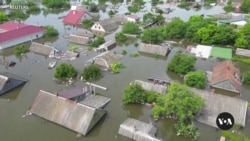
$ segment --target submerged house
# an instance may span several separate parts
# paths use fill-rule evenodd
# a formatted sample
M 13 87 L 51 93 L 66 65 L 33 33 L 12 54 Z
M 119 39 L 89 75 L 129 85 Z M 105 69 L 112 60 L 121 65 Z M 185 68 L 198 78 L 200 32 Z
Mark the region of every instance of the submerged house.
M 107 51 L 113 49 L 116 45 L 116 44 L 115 40 L 110 40 L 102 44 L 97 48 L 94 48 L 95 51 L 104 50 L 102 51 Z
M 118 29 L 118 25 L 117 24 L 114 20 L 110 19 L 105 19 L 94 23 L 94 24 L 91 28 L 92 32 L 97 35 L 103 35 L 111 33 L 117 29 Z
M 16 76 L 6 73 L 2 73 L 1 75 L 0 73 L 0 95 L 2 95 L 22 85 L 26 83 L 28 81 L 20 78 L 19 78 Z
M 242 85 L 240 77 L 240 71 L 239 69 L 235 67 L 231 61 L 225 61 L 213 67 L 212 74 L 211 83 L 210 81 L 210 86 L 213 88 L 220 89 L 235 93 L 240 94 L 241 92 L 241 85 Z
M 76 87 L 74 88 L 73 88 L 65 90 L 62 91 L 57 94 L 58 96 L 68 99 L 79 102 L 79 101 L 83 100 L 86 96 L 90 94 L 90 93 L 87 88 L 88 87 Z
M 41 27 L 32 25 L 28 25 L 23 23 L 19 23 L 11 21 L 9 21 L 0 25 L 0 49 L 4 49 L 7 48 L 23 43 L 34 40 L 40 38 L 44 35 L 44 29 Z
M 81 45 L 86 45 L 90 42 L 90 38 L 89 37 L 76 35 L 70 34 L 67 38 L 68 41 L 72 43 L 75 43 Z
M 161 84 L 156 84 L 152 83 L 139 80 L 135 80 L 135 81 L 131 83 L 135 83 L 141 85 L 143 89 L 148 91 L 152 91 L 162 94 L 166 94 L 167 90 L 167 86 L 159 85 Z
M 84 19 L 84 15 L 85 15 L 84 11 L 80 10 L 70 10 L 68 14 L 63 18 L 63 23 L 67 25 L 70 25 L 75 26 L 80 25 L 82 20 Z
M 157 133 L 157 128 L 152 125 L 153 124 L 148 124 L 138 120 L 130 118 L 128 118 L 121 124 L 119 128 L 118 133 L 119 134 L 123 136 L 127 137 L 136 141 L 160 141 L 160 139 L 158 139 L 155 137 L 156 131 Z
M 160 45 L 152 44 L 140 43 L 139 50 L 141 52 L 151 54 L 156 54 L 162 56 L 166 56 L 170 51 L 170 46 L 168 45 Z
M 83 135 L 87 135 L 87 134 L 100 120 L 106 113 L 106 111 L 81 104 L 71 100 L 64 98 L 42 90 L 40 90 L 31 107 L 30 110 L 31 113 L 37 116 L 60 125 L 78 133 Z
M 33 41 L 29 49 L 29 50 L 34 53 L 46 56 L 49 56 L 55 54 L 56 50 L 51 46 L 46 45 L 34 42 Z

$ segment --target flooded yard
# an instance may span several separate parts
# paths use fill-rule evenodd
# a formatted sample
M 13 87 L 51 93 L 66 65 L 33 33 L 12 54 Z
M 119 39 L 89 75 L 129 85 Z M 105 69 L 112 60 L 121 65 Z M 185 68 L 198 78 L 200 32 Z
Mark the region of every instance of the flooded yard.
M 168 57 L 156 59 L 154 57 L 146 55 L 141 55 L 138 57 L 132 57 L 129 55 L 139 50 L 132 44 L 115 47 L 114 51 L 120 54 L 124 48 L 129 53 L 120 60 L 126 67 L 122 69 L 120 74 L 112 74 L 108 72 L 103 72 L 103 78 L 95 83 L 108 88 L 108 91 L 96 90 L 102 95 L 111 98 L 111 102 L 106 106 L 107 114 L 93 129 L 86 137 L 76 138 L 77 134 L 67 129 L 33 115 L 24 118 L 22 117 L 31 106 L 39 90 L 43 90 L 55 93 L 70 86 L 55 83 L 52 79 L 55 69 L 47 69 L 49 63 L 52 59 L 35 54 L 29 53 L 21 58 L 17 58 L 10 49 L 2 52 L 1 59 L 5 59 L 17 62 L 16 66 L 12 68 L 7 68 L 2 65 L 0 67 L 0 72 L 9 72 L 25 78 L 29 80 L 24 86 L 0 97 L 0 139 L 4 141 L 56 141 L 128 141 L 130 140 L 117 134 L 120 124 L 128 117 L 138 119 L 145 122 L 154 124 L 158 129 L 157 137 L 165 141 L 188 141 L 190 140 L 182 136 L 176 136 L 173 120 L 166 119 L 155 122 L 150 118 L 150 110 L 141 105 L 128 105 L 124 106 L 122 103 L 123 92 L 124 88 L 128 86 L 130 82 L 136 79 L 141 80 L 147 80 L 148 77 L 153 76 L 164 78 L 169 78 L 177 82 L 182 82 L 181 78 L 170 72 L 166 72 L 167 65 L 179 48 L 177 47 L 172 50 Z M 66 15 L 68 11 L 57 14 L 50 14 L 44 15 L 42 11 L 39 15 L 29 17 L 24 23 L 43 25 L 52 25 L 59 30 L 59 34 L 58 39 L 47 40 L 39 39 L 38 42 L 49 42 L 59 49 L 67 51 L 68 43 L 63 37 L 65 33 L 75 33 L 77 29 L 65 27 L 59 17 Z M 163 15 L 166 17 L 179 17 L 184 20 L 188 20 L 191 15 L 198 14 L 203 14 L 208 15 L 223 12 L 222 7 L 217 6 L 210 9 L 203 8 L 199 11 L 189 10 L 188 11 L 175 7 L 174 11 L 168 15 Z M 201 135 L 199 141 L 214 141 L 219 139 L 219 130 L 209 126 L 196 122 L 196 124 L 199 129 Z M 95 52 L 89 52 L 87 56 L 81 55 L 75 60 L 70 62 L 80 73 L 86 65 L 86 61 L 99 54 Z M 207 71 L 217 62 L 213 60 L 209 60 L 197 59 L 196 69 Z M 241 98 L 250 101 L 250 86 L 243 86 Z M 240 63 L 236 63 L 243 73 L 250 68 L 250 66 Z M 243 132 L 249 136 L 250 126 L 249 117 Z M 106 12 L 100 11 L 101 19 L 108 18 L 107 9 Z M 126 7 L 122 4 L 119 9 L 119 13 L 126 13 Z M 79 80 L 72 86 L 81 86 L 85 84 Z M 104 37 L 108 40 L 114 38 L 114 33 Z M 151 4 L 146 4 L 145 7 L 148 12 L 151 8 Z M 142 17 L 143 11 L 137 14 Z

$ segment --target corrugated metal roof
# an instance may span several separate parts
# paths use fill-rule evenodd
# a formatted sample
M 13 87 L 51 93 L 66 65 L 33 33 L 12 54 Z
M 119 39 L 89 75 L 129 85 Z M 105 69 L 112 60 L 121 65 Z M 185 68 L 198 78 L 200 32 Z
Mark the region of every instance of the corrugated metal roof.
M 163 46 L 159 45 L 151 44 L 140 43 L 139 51 L 142 52 L 152 54 L 157 54 L 162 56 L 166 56 L 169 50 L 169 47 L 167 46 Z
M 40 90 L 30 110 L 30 112 L 38 116 L 50 121 L 58 124 L 74 131 L 83 135 L 86 135 L 93 126 L 104 116 L 106 112 L 103 110 L 93 108 L 64 98 L 56 96 L 56 95 Z
M 153 91 L 158 93 L 165 94 L 167 90 L 167 87 L 162 85 L 156 84 L 151 83 L 139 80 L 135 80 L 134 83 L 141 85 L 143 89 L 150 91 Z
M 64 90 L 58 93 L 58 96 L 60 96 L 64 98 L 70 99 L 76 97 L 80 95 L 82 95 L 87 92 L 88 92 L 87 87 L 74 87 L 76 88 L 72 88 L 70 89 Z
M 84 11 L 80 10 L 72 10 L 67 14 L 68 15 L 64 17 L 63 21 L 65 24 L 74 25 L 78 25 L 80 21 L 80 20 L 84 15 Z
M 134 140 L 139 141 L 160 141 L 160 140 L 154 137 L 157 131 L 157 130 L 153 125 L 145 123 L 141 121 L 135 119 L 129 118 L 128 118 L 121 124 L 119 130 L 118 129 L 118 134 L 122 135 Z
M 30 51 L 35 53 L 47 56 L 49 56 L 53 50 L 53 47 L 37 43 L 33 42 L 32 43 L 29 49 Z
M 110 19 L 103 19 L 105 20 L 100 20 L 99 23 L 104 29 L 106 32 L 110 32 L 118 28 L 118 26 L 114 20 Z
M 87 45 L 89 43 L 90 39 L 89 37 L 74 35 L 70 34 L 72 35 L 68 36 L 68 41 L 74 43 L 82 45 Z
M 103 108 L 111 99 L 112 98 L 103 97 L 105 96 L 95 95 L 91 95 L 89 96 L 88 96 L 82 101 L 80 103 L 85 105 L 99 109 L 99 108 Z

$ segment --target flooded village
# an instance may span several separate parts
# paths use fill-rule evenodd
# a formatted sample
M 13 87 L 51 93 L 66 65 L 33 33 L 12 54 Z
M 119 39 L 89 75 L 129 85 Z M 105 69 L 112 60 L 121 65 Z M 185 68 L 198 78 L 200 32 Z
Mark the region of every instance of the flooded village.
M 108 141 L 189 141 L 193 140 L 204 141 L 233 141 L 250 140 L 250 84 L 250 43 L 248 39 L 250 29 L 249 16 L 242 5 L 243 1 L 200 1 L 184 2 L 180 1 L 134 0 L 78 0 L 64 1 L 57 5 L 47 0 L 39 0 L 35 2 L 26 0 L 0 1 L 0 120 L 0 139 L 7 141 L 42 141 L 46 140 L 63 141 L 72 141 L 76 140 L 93 141 L 101 140 Z M 217 116 L 224 111 L 233 115 L 235 126 L 230 130 L 224 131 L 218 128 L 216 121 Z M 28 7 L 30 9 L 14 8 L 19 5 Z

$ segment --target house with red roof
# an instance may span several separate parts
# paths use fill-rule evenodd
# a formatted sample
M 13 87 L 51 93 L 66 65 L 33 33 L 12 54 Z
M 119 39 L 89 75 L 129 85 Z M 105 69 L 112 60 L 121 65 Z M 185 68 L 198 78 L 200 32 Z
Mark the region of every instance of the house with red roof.
M 213 67 L 212 73 L 212 77 L 211 80 L 210 85 L 212 88 L 219 89 L 234 93 L 240 94 L 241 90 L 241 85 L 242 85 L 240 77 L 240 70 L 233 65 L 232 61 L 225 61 Z
M 64 24 L 76 26 L 81 24 L 81 22 L 83 19 L 85 15 L 84 11 L 80 10 L 70 10 L 68 14 L 63 18 L 63 22 Z
M 23 23 L 20 23 L 12 21 L 8 21 L 0 25 L 0 49 L 3 49 L 8 48 L 13 46 L 40 38 L 44 35 L 44 29 L 41 27 L 32 25 L 28 25 Z

